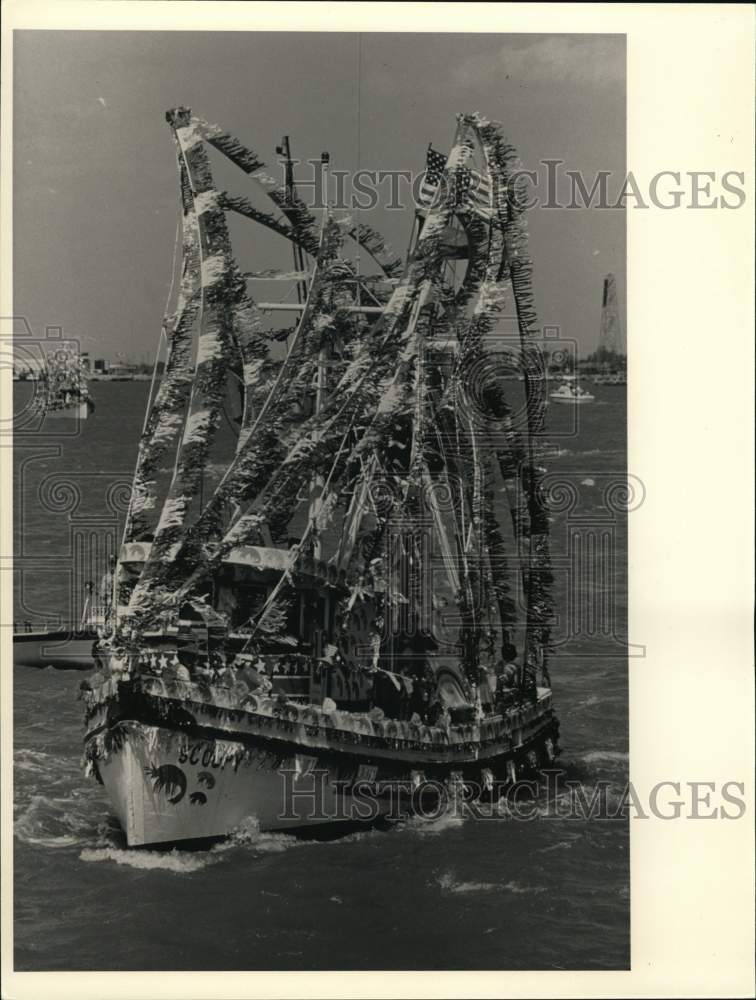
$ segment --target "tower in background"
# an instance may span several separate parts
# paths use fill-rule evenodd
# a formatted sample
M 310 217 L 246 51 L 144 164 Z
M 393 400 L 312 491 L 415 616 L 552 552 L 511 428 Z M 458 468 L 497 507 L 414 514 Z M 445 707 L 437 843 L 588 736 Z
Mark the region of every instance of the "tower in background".
M 626 345 L 624 333 L 620 320 L 616 284 L 616 280 L 613 274 L 609 273 L 604 277 L 600 334 L 598 349 L 602 354 L 626 355 Z

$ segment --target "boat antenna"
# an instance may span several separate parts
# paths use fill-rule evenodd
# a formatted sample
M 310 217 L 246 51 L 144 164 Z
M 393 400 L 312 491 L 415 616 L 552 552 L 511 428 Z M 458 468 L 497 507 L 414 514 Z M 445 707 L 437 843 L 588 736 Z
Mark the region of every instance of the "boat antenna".
M 276 153 L 284 158 L 286 203 L 287 207 L 293 208 L 298 199 L 294 178 L 293 161 L 288 134 L 284 135 L 280 145 L 276 146 Z M 304 251 L 298 241 L 292 241 L 292 247 L 295 270 L 300 273 L 305 271 Z M 307 291 L 305 282 L 299 281 L 296 286 L 297 301 L 300 304 L 306 300 Z
M 359 175 L 361 167 L 361 73 L 362 51 L 362 35 L 358 32 L 357 39 L 357 86 L 356 90 L 357 106 L 357 171 Z M 361 304 L 360 276 L 361 272 L 361 247 L 359 223 L 359 203 L 355 200 L 355 229 L 357 237 L 356 264 L 356 299 L 357 307 Z
M 324 197 L 323 204 L 323 220 L 324 224 L 330 214 L 329 183 L 329 176 L 330 154 L 327 150 L 321 153 L 321 189 Z

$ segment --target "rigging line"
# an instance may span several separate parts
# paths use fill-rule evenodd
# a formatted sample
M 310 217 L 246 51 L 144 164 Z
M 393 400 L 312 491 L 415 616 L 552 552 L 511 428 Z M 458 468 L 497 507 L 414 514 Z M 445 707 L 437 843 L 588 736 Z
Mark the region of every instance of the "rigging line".
M 142 429 L 142 436 L 146 431 L 153 403 L 153 396 L 161 350 L 165 341 L 167 351 L 167 339 L 164 319 L 159 333 L 146 409 Z M 164 317 L 168 315 L 168 310 L 172 297 L 175 284 L 178 243 L 183 221 L 179 218 L 176 225 L 172 259 L 171 280 L 163 312 Z M 130 496 L 124 524 L 122 539 L 122 544 L 124 544 L 131 524 L 132 510 L 134 499 L 134 491 L 132 490 Z
M 200 298 L 198 321 L 196 326 L 197 332 L 197 350 L 199 353 L 199 342 L 202 332 L 204 317 L 205 294 L 202 281 L 204 258 L 204 253 L 200 228 L 199 215 L 196 210 L 196 192 L 193 179 L 181 142 L 176 135 L 175 139 L 185 168 L 188 183 L 191 190 L 195 221 L 199 262 L 199 270 L 200 280 L 199 284 Z M 177 475 L 179 459 L 182 449 L 182 444 L 193 402 L 196 384 L 196 377 L 192 382 L 189 398 L 184 418 L 182 433 L 177 445 L 173 471 L 169 491 L 173 486 Z M 196 357 L 195 359 L 195 372 L 196 370 Z
M 350 405 L 357 406 L 350 419 L 350 428 L 358 415 L 360 404 L 358 393 L 364 383 L 372 373 L 373 369 L 378 363 L 377 351 L 375 355 L 366 368 L 353 384 L 351 394 L 325 421 L 323 425 L 316 424 L 310 432 L 303 430 L 301 437 L 309 435 L 312 440 L 320 440 L 322 436 L 322 426 L 328 427 L 333 426 L 342 415 L 349 410 Z M 393 331 L 393 326 L 385 333 L 380 346 L 385 345 Z M 265 494 L 268 487 L 260 494 L 253 503 L 258 503 Z M 308 423 L 313 423 L 315 417 L 309 419 Z M 399 321 L 395 319 L 394 326 Z M 375 416 L 370 425 L 374 422 Z
M 362 62 L 362 34 L 358 32 L 357 39 L 357 119 L 357 169 L 358 175 L 361 167 L 361 84 Z M 355 200 L 355 218 L 357 237 L 356 244 L 357 248 L 356 255 L 356 275 L 359 280 L 361 269 L 361 244 L 359 238 L 359 203 Z M 358 279 L 357 288 L 357 305 L 361 305 L 361 285 Z
M 181 232 L 182 224 L 182 220 L 178 218 L 175 232 L 172 261 L 171 280 L 163 312 L 163 316 L 167 316 L 170 303 L 172 299 L 175 283 L 179 236 Z M 155 362 L 153 366 L 152 378 L 148 398 L 148 404 L 145 415 L 142 431 L 143 434 L 146 429 L 152 402 L 152 396 L 156 379 L 158 362 L 160 351 L 163 345 L 164 337 L 167 344 L 167 339 L 165 325 L 165 320 L 161 327 L 156 354 Z
M 341 415 L 349 410 L 350 405 L 356 404 L 356 408 L 350 419 L 350 428 L 358 414 L 360 403 L 358 392 L 378 362 L 378 355 L 374 352 L 372 359 L 368 358 L 369 364 L 352 386 L 351 393 L 335 412 L 330 415 L 325 422 L 325 426 L 333 426 Z M 410 319 L 410 324 L 416 320 L 416 312 L 424 303 L 430 288 L 430 282 L 426 280 L 422 283 L 420 288 L 410 282 L 407 275 L 405 287 L 411 295 L 419 296 L 421 301 L 413 304 L 413 313 Z M 391 326 L 384 332 L 380 347 L 387 343 L 399 322 L 400 317 L 398 315 L 392 318 Z M 322 425 L 316 423 L 314 428 L 309 432 L 310 440 L 320 440 L 322 436 Z M 260 503 L 269 489 L 271 482 L 258 495 L 253 503 L 253 508 Z M 325 226 L 326 214 L 324 209 L 323 223 Z M 312 423 L 316 419 L 311 417 L 308 423 Z M 302 437 L 307 435 L 308 431 L 303 431 Z M 375 422 L 375 415 L 370 425 Z
M 316 263 L 307 296 L 307 301 L 290 346 L 287 338 L 287 354 L 277 374 L 272 387 L 259 410 L 252 426 L 246 434 L 247 441 L 251 438 L 267 413 L 291 358 L 299 344 L 302 332 L 310 321 L 311 303 L 317 277 L 319 278 L 317 261 Z M 230 464 L 214 492 L 214 497 L 226 481 L 236 464 L 235 461 Z
M 283 572 L 258 616 L 257 621 L 252 632 L 246 641 L 241 651 L 245 651 L 264 620 L 267 612 L 289 576 L 289 568 Z M 347 428 L 342 439 L 340 446 L 323 487 L 321 496 L 325 495 L 328 489 L 336 467 L 343 452 L 345 443 L 352 429 L 353 420 Z M 317 517 L 309 519 L 301 538 L 297 544 L 290 550 L 292 566 L 294 564 L 317 519 Z
M 174 130 L 174 140 L 179 151 L 186 175 L 192 198 L 194 221 L 196 232 L 199 263 L 199 293 L 200 297 L 199 312 L 196 324 L 197 334 L 197 353 L 195 357 L 195 376 L 196 374 L 196 360 L 199 355 L 199 341 L 201 337 L 204 319 L 205 294 L 203 283 L 203 270 L 204 256 L 199 216 L 196 210 L 196 192 L 192 176 L 183 147 Z M 177 477 L 179 461 L 193 402 L 197 382 L 195 377 L 192 382 L 189 398 L 184 416 L 182 431 L 177 444 L 172 475 L 162 510 L 164 511 L 168 496 L 173 489 Z M 143 577 L 150 562 L 149 558 L 143 567 L 135 593 L 143 581 Z M 185 530 L 187 512 L 185 511 L 180 527 Z M 154 591 L 154 582 L 146 581 L 148 590 Z M 201 473 L 200 490 L 202 490 L 204 468 Z M 154 541 L 159 537 L 156 529 Z
M 326 228 L 329 218 L 324 214 L 321 223 L 321 228 L 319 236 L 319 253 L 314 265 L 311 278 L 304 310 L 301 315 L 291 346 L 287 348 L 287 355 L 277 374 L 274 384 L 254 419 L 253 426 L 246 432 L 245 445 L 252 437 L 269 408 L 289 360 L 298 345 L 301 334 L 309 324 L 316 285 L 316 281 L 320 281 L 319 268 L 320 249 L 324 246 Z M 200 519 L 204 516 L 206 510 L 218 496 L 221 489 L 231 475 L 236 469 L 240 451 L 237 452 L 233 461 L 226 469 L 207 504 L 200 512 Z M 231 530 L 233 526 L 245 512 L 240 508 L 235 514 L 227 530 Z
M 448 473 L 449 461 L 444 444 L 443 437 L 439 429 L 440 423 L 437 410 L 431 397 L 429 400 L 434 420 L 433 426 L 439 449 L 439 453 L 443 463 L 444 471 L 443 476 L 449 489 L 451 498 L 453 492 L 448 479 Z M 462 530 L 459 526 L 458 521 L 456 508 L 453 503 L 451 509 L 455 527 L 455 533 L 460 534 Z

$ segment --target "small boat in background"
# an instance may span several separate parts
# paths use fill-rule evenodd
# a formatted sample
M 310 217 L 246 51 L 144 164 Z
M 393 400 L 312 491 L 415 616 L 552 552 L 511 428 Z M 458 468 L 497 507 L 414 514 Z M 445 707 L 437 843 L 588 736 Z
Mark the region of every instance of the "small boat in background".
M 559 388 L 553 392 L 549 393 L 549 400 L 556 403 L 576 405 L 593 402 L 595 397 L 580 387 L 574 376 L 570 377 L 564 376 L 565 380 Z
M 94 411 L 94 404 L 89 396 L 83 399 L 76 397 L 72 399 L 68 402 L 54 408 L 48 409 L 45 414 L 46 419 L 69 419 L 80 420 L 87 419 Z
M 93 651 L 98 638 L 98 632 L 90 625 L 80 626 L 55 626 L 35 628 L 29 623 L 19 626 L 14 624 L 13 645 L 13 657 L 14 665 L 42 669 L 51 666 L 56 669 L 73 670 L 89 670 L 95 666 Z
M 46 418 L 83 420 L 88 418 L 94 411 L 95 407 L 88 388 L 89 373 L 81 357 L 73 347 L 64 345 L 58 348 L 45 359 L 45 363 L 38 375 L 35 395 L 32 404 L 35 410 Z
M 84 585 L 85 599 L 80 619 L 36 624 L 29 620 L 13 623 L 13 665 L 42 669 L 49 667 L 65 670 L 91 670 L 98 664 L 97 649 L 100 637 L 109 620 L 110 606 L 106 598 L 101 604 L 97 600 L 93 583 L 89 581 Z M 112 575 L 105 574 L 102 585 L 106 589 L 112 587 Z

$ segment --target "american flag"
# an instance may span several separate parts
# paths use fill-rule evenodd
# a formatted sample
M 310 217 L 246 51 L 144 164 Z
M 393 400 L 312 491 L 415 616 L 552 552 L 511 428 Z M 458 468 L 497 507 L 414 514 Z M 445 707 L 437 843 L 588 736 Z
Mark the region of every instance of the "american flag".
M 474 169 L 466 167 L 458 167 L 454 173 L 454 203 L 458 210 L 471 212 L 487 220 L 492 217 L 491 194 L 491 184 L 489 179 Z
M 437 193 L 447 161 L 447 156 L 435 150 L 429 145 L 426 158 L 426 167 L 418 198 L 419 211 L 426 211 L 432 203 Z

